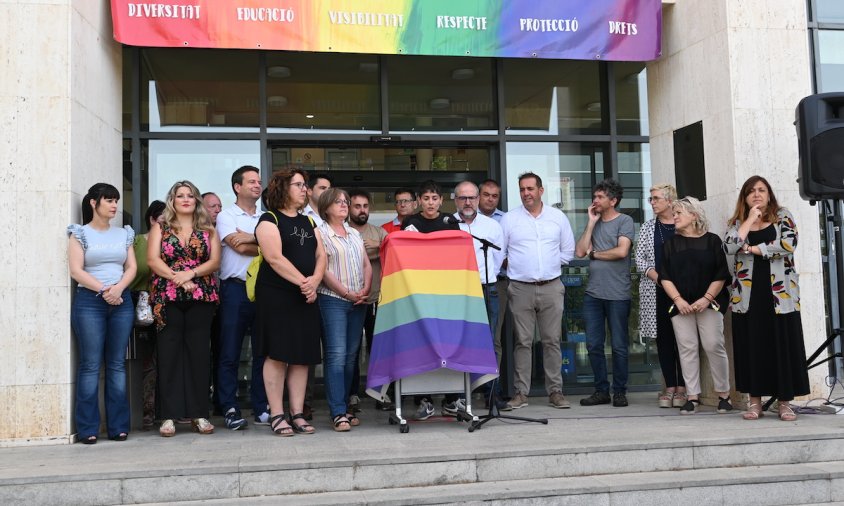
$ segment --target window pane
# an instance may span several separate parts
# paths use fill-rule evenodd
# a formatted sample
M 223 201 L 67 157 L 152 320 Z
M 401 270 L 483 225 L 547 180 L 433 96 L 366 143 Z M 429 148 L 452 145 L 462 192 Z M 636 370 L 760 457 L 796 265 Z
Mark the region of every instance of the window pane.
M 622 62 L 614 64 L 614 71 L 616 86 L 616 99 L 617 131 L 619 135 L 649 135 L 649 126 L 647 92 L 647 75 L 644 63 L 638 62 Z
M 817 11 L 817 22 L 840 23 L 844 23 L 844 3 L 839 0 L 815 0 Z
M 506 149 L 508 210 L 521 205 L 518 189 L 518 175 L 527 172 L 533 172 L 541 177 L 544 189 L 542 201 L 564 211 L 568 218 L 576 237 L 582 232 L 587 222 L 586 211 L 591 201 L 591 193 L 593 173 L 598 174 L 598 180 L 603 178 L 606 146 L 601 144 L 579 143 L 556 143 L 552 142 L 522 143 L 509 142 Z
M 142 128 L 152 131 L 257 131 L 259 126 L 258 73 L 258 56 L 256 52 L 246 51 L 226 51 L 191 49 L 144 49 L 142 53 L 141 70 L 141 118 Z
M 651 173 L 649 144 L 643 143 L 618 143 L 618 152 L 619 181 L 624 189 L 624 192 L 620 207 L 621 212 L 630 215 L 638 227 L 641 223 L 652 216 L 652 210 L 647 201 L 649 195 L 649 189 L 652 185 L 651 180 Z
M 844 91 L 844 31 L 819 30 L 818 35 L 819 44 L 818 51 L 818 55 L 820 74 L 820 81 L 818 84 L 818 92 Z
M 460 133 L 493 133 L 496 128 L 493 95 L 492 72 L 492 60 L 483 58 L 428 57 L 400 56 L 387 58 L 389 88 L 390 130 L 394 132 L 425 131 Z
M 213 192 L 219 196 L 224 208 L 234 203 L 235 198 L 231 188 L 231 174 L 238 168 L 244 165 L 260 166 L 260 143 L 256 140 L 237 140 L 233 141 L 209 140 L 150 140 L 148 154 L 149 179 L 148 184 L 148 200 L 164 200 L 169 189 L 176 181 L 187 180 L 193 183 L 202 193 Z
M 333 131 L 360 131 L 381 132 L 379 86 L 380 81 L 378 57 L 372 55 L 295 53 L 273 52 L 267 54 L 267 120 L 270 131 L 306 130 Z
M 598 62 L 586 61 L 508 59 L 503 62 L 506 130 L 508 135 L 528 134 L 532 135 L 583 134 L 593 134 L 606 133 L 607 127 L 602 124 L 599 67 Z

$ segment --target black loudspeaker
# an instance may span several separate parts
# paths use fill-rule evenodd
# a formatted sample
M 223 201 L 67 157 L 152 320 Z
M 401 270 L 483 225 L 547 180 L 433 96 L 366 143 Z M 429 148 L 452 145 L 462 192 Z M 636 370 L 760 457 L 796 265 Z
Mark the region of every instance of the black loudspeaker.
M 813 201 L 827 199 L 844 199 L 844 92 L 833 92 L 808 96 L 801 100 L 796 109 L 796 122 L 799 151 L 799 164 L 798 181 L 800 194 L 803 199 Z

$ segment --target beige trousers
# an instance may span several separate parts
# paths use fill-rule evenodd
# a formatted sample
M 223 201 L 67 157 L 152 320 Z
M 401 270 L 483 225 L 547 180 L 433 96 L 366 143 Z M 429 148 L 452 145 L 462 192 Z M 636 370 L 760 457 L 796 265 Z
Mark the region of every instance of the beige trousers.
M 681 367 L 688 395 L 701 395 L 700 376 L 700 346 L 705 351 L 710 365 L 710 371 L 716 392 L 730 392 L 728 356 L 726 352 L 723 331 L 723 315 L 719 312 L 708 308 L 702 313 L 693 313 L 686 315 L 677 315 L 671 318 L 677 342 Z
M 543 360 L 547 393 L 562 392 L 561 355 L 562 319 L 565 287 L 558 279 L 547 284 L 539 286 L 510 280 L 507 294 L 509 301 L 509 307 L 513 317 L 515 338 L 514 349 L 514 390 L 526 396 L 530 393 L 532 351 L 535 333 L 538 329 L 543 351 Z

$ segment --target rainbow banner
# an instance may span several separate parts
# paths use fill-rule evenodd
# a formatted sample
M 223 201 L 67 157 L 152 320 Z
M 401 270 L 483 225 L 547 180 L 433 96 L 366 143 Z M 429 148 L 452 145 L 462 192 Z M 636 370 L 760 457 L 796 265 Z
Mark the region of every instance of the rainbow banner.
M 114 38 L 123 44 L 150 47 L 186 47 L 277 50 L 323 52 L 497 57 L 629 61 L 649 61 L 661 56 L 661 0 L 287 0 L 165 0 L 153 2 L 111 0 Z
M 367 377 L 367 392 L 377 398 L 394 380 L 443 368 L 474 374 L 472 388 L 498 376 L 498 369 L 471 236 L 464 231 L 444 231 L 425 234 L 414 232 L 395 232 L 388 235 L 381 247 L 382 279 L 381 292 Z

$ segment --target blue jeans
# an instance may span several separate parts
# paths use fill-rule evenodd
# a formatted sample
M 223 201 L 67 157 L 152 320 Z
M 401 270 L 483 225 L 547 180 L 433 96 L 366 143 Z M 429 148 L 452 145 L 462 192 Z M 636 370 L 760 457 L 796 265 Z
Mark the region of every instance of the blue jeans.
M 323 326 L 324 377 L 330 414 L 333 417 L 347 412 L 347 395 L 351 385 L 355 362 L 358 358 L 362 331 L 367 305 L 363 304 L 355 306 L 352 302 L 332 296 L 320 294 L 318 300 Z
M 221 281 L 220 296 L 220 305 L 218 310 L 219 328 L 219 362 L 217 370 L 217 390 L 222 413 L 233 407 L 239 410 L 237 399 L 238 385 L 238 371 L 243 340 L 247 330 L 250 330 L 252 349 L 251 401 L 255 415 L 267 411 L 268 402 L 263 380 L 263 356 L 256 355 L 256 338 L 254 329 L 255 311 L 254 303 L 250 302 L 247 297 L 245 283 L 239 280 L 227 279 Z
M 123 304 L 112 307 L 93 291 L 82 287 L 77 287 L 71 310 L 71 324 L 77 341 L 78 355 L 75 416 L 77 433 L 81 439 L 98 435 L 100 424 L 98 394 L 100 366 L 105 362 L 105 384 L 104 399 L 108 437 L 128 432 L 130 427 L 130 411 L 126 388 L 126 374 L 125 367 L 126 351 L 134 319 L 132 298 L 128 289 L 123 292 Z
M 612 393 L 626 393 L 628 377 L 628 348 L 629 344 L 628 329 L 628 321 L 631 304 L 631 300 L 602 300 L 584 293 L 583 306 L 583 315 L 585 326 L 588 355 L 593 372 L 596 391 L 609 392 L 609 386 L 606 358 L 604 348 L 606 337 L 606 326 L 609 326 L 611 337 L 613 376 Z

